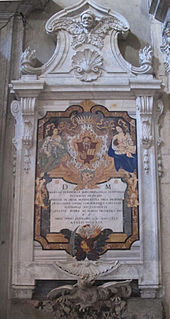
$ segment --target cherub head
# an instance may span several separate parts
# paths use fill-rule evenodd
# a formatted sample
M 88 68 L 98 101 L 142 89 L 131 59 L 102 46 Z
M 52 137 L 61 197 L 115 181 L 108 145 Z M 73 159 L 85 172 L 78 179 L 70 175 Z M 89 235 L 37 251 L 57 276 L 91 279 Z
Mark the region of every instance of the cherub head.
M 84 11 L 81 15 L 81 20 L 82 24 L 85 29 L 90 30 L 95 24 L 95 17 L 94 13 L 88 10 L 86 11 Z

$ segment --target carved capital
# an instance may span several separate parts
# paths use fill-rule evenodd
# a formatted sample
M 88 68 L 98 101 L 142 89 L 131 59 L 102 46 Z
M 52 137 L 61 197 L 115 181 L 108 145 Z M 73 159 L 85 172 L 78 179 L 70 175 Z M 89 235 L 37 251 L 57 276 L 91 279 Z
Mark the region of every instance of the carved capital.
M 139 96 L 141 97 L 137 97 L 137 106 L 140 113 L 140 115 L 142 122 L 142 137 L 141 141 L 143 145 L 144 148 L 146 149 L 150 148 L 153 139 L 152 134 L 152 124 L 153 106 L 153 96 Z
M 141 143 L 142 143 L 144 149 L 143 153 L 144 165 L 145 172 L 148 173 L 149 171 L 149 154 L 148 150 L 151 146 L 153 141 L 152 131 L 152 127 L 153 107 L 153 96 L 139 96 L 136 101 L 140 116 L 142 131 Z

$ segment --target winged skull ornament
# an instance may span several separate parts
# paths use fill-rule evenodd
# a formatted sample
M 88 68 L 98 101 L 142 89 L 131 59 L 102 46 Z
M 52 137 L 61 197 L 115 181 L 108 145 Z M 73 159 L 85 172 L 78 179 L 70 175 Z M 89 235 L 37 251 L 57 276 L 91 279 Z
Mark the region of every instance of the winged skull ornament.
M 126 34 L 128 30 L 128 27 L 115 17 L 104 17 L 98 20 L 92 11 L 88 10 L 81 13 L 81 21 L 77 21 L 74 19 L 68 17 L 59 19 L 53 22 L 48 29 L 48 32 L 53 32 L 61 30 L 66 30 L 72 37 L 72 46 L 74 50 L 84 43 L 93 45 L 101 49 L 103 48 L 104 44 L 104 39 L 110 30 L 114 30 L 123 34 Z

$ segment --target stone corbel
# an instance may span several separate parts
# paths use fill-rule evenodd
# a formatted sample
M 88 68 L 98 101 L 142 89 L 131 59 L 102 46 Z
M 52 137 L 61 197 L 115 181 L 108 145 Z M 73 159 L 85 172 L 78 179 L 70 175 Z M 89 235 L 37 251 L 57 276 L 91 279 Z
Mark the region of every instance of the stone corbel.
M 168 20 L 163 31 L 162 38 L 162 42 L 161 51 L 163 54 L 164 64 L 166 72 L 168 76 L 168 93 L 170 93 L 170 20 Z
M 27 174 L 29 170 L 31 162 L 30 155 L 31 157 L 30 150 L 33 145 L 33 138 L 35 122 L 35 110 L 36 98 L 34 97 L 27 97 L 25 98 L 21 98 L 21 106 L 22 114 L 23 126 L 23 130 L 22 143 L 24 147 L 24 169 Z
M 18 150 L 24 149 L 24 170 L 27 174 L 29 172 L 31 161 L 31 149 L 33 145 L 34 134 L 35 126 L 35 122 L 37 117 L 36 106 L 36 101 L 39 94 L 44 86 L 44 82 L 37 80 L 35 76 L 30 76 L 32 77 L 27 76 L 26 78 L 22 78 L 18 81 L 13 81 L 10 85 L 11 93 L 15 93 L 18 99 L 12 102 L 11 107 L 11 112 L 16 120 L 15 131 L 15 138 L 13 139 L 13 143 L 17 151 Z
M 35 115 L 35 108 L 36 98 L 34 97 L 26 97 L 21 99 L 20 101 L 15 100 L 11 102 L 11 112 L 14 117 L 16 121 L 15 132 L 15 136 L 13 139 L 13 144 L 15 148 L 14 157 L 14 168 L 13 170 L 15 175 L 15 171 L 16 151 L 19 149 L 24 148 L 24 169 L 26 173 L 28 173 L 30 166 L 31 162 L 30 155 L 30 150 L 33 144 L 33 140 Z
M 151 146 L 153 141 L 152 128 L 153 105 L 153 96 L 139 96 L 136 101 L 138 109 L 140 114 L 142 135 L 141 140 L 141 142 L 143 146 L 143 155 L 144 169 L 146 174 L 148 174 L 150 165 L 149 164 L 149 149 Z

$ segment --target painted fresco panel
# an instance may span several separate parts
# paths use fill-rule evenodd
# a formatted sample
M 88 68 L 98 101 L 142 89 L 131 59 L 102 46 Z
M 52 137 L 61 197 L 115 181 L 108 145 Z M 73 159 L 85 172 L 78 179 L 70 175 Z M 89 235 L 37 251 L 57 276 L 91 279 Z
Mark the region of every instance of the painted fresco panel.
M 89 101 L 85 101 L 79 105 L 74 105 L 62 112 L 47 112 L 46 116 L 38 121 L 38 135 L 36 177 L 35 210 L 35 239 L 41 243 L 43 249 L 59 249 L 64 250 L 79 260 L 89 259 L 96 260 L 108 250 L 119 249 L 130 249 L 132 243 L 139 239 L 138 228 L 138 194 L 136 136 L 136 121 L 123 111 L 108 111 L 103 105 L 96 105 Z

